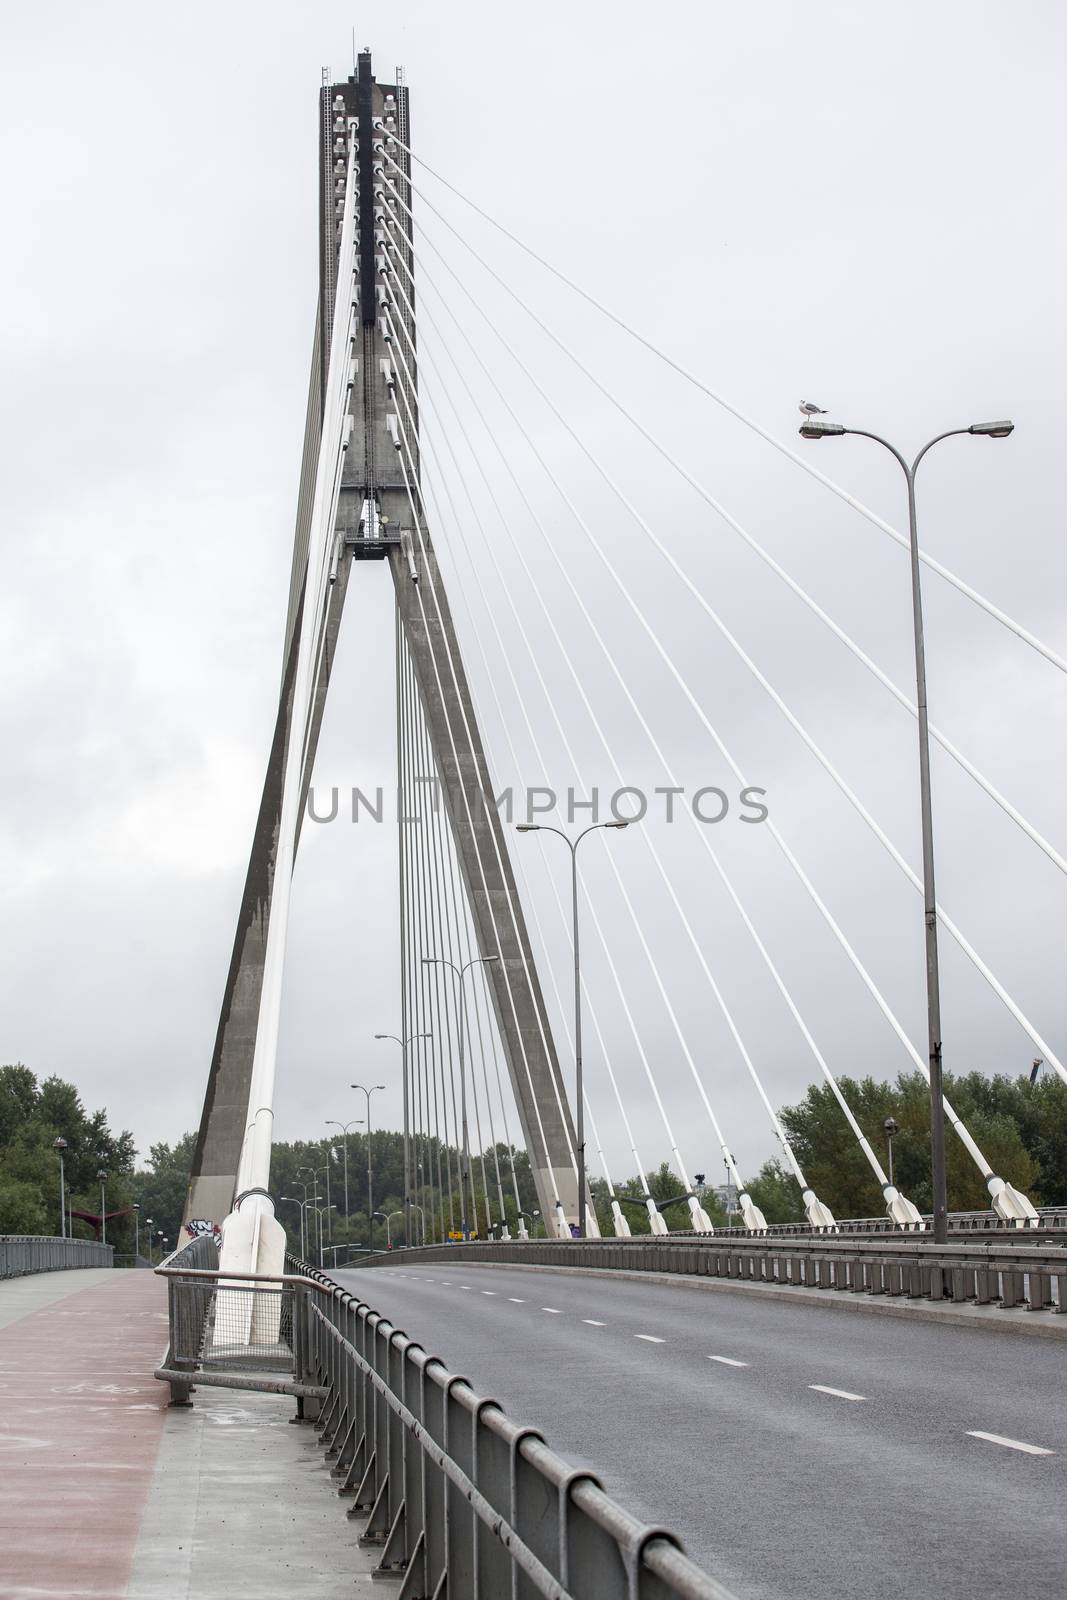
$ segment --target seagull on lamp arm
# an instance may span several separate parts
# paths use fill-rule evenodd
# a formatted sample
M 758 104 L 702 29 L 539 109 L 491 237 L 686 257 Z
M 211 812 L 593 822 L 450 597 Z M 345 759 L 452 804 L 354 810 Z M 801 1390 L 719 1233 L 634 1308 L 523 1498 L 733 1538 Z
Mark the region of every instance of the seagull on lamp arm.
M 800 414 L 810 417 L 826 414 L 825 410 L 810 402 L 801 402 L 799 406 Z

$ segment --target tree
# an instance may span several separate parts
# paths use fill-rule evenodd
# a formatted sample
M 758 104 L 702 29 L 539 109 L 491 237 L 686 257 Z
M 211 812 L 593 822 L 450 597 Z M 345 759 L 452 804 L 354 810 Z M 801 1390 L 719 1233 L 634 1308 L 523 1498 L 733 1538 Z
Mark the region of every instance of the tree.
M 0 1066 L 0 1150 L 7 1221 L 0 1230 L 60 1234 L 63 1230 L 59 1207 L 59 1168 L 54 1142 L 57 1137 L 65 1138 L 64 1164 L 67 1189 L 75 1210 L 82 1209 L 96 1215 L 100 1208 L 96 1173 L 103 1167 L 108 1173 L 107 1201 L 109 1212 L 131 1204 L 134 1151 L 133 1136 L 127 1131 L 113 1133 L 104 1109 L 87 1116 L 75 1087 L 54 1075 L 40 1084 L 31 1070 L 21 1063 Z M 132 1242 L 132 1224 L 122 1218 L 109 1231 L 109 1241 L 126 1250 Z M 75 1233 L 91 1237 L 92 1226 L 75 1220 Z
M 763 1163 L 756 1177 L 747 1186 L 747 1191 L 756 1205 L 761 1209 L 768 1223 L 791 1223 L 804 1221 L 804 1209 L 800 1189 L 792 1172 L 777 1158 L 771 1158 Z
M 800 1104 L 782 1110 L 781 1119 L 810 1186 L 838 1217 L 882 1216 L 885 1202 L 878 1183 L 856 1140 L 852 1137 L 829 1084 L 811 1084 Z M 841 1077 L 839 1087 L 871 1145 L 885 1160 L 884 1120 L 891 1115 L 900 1127 L 893 1143 L 895 1185 L 922 1210 L 931 1210 L 929 1088 L 922 1073 L 902 1074 L 895 1085 Z M 996 1172 L 1027 1194 L 1050 1198 L 1039 1189 L 1039 1159 L 1028 1145 L 1016 1116 L 1017 1106 L 1004 1089 L 997 1091 L 978 1073 L 959 1078 L 945 1074 L 945 1092 Z M 946 1131 L 946 1159 L 950 1210 L 987 1209 L 990 1199 L 981 1173 L 949 1126 Z M 1067 1138 L 1063 1115 L 1059 1115 L 1060 1133 L 1046 1140 L 1050 1153 L 1060 1148 L 1057 1139 Z M 1050 1095 L 1048 1110 L 1057 1111 Z

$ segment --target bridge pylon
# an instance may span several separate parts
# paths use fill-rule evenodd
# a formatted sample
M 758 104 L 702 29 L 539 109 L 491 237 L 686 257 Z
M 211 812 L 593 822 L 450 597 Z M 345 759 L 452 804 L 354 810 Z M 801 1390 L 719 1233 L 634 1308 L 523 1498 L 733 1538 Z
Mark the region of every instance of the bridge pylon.
M 188 1230 L 217 1225 L 232 1215 L 226 1234 L 267 1235 L 272 1206 L 266 1193 L 278 1008 L 289 886 L 284 882 L 284 913 L 278 913 L 279 863 L 290 873 L 306 802 L 348 585 L 356 562 L 387 560 L 394 584 L 399 641 L 411 665 L 479 955 L 498 958 L 483 969 L 543 1217 L 550 1232 L 567 1233 L 577 1218 L 576 1138 L 570 1109 L 458 638 L 426 515 L 419 480 L 417 350 L 410 184 L 410 112 L 407 86 L 376 81 L 369 52 L 362 52 L 350 79 L 322 84 L 319 109 L 319 288 L 278 710 L 204 1101 L 184 1219 Z M 328 580 L 316 588 L 316 527 L 324 507 L 324 458 L 339 445 L 328 433 L 339 358 L 345 363 L 340 470 L 329 497 Z M 398 294 L 387 282 L 392 262 L 404 268 Z M 335 335 L 335 320 L 348 316 L 348 344 Z M 293 771 L 299 772 L 298 803 L 285 790 Z M 301 651 L 314 664 L 309 685 L 300 667 Z M 251 1264 L 272 1267 L 254 1247 Z M 295 729 L 302 741 L 299 753 L 290 748 Z M 343 234 L 352 260 L 340 258 Z

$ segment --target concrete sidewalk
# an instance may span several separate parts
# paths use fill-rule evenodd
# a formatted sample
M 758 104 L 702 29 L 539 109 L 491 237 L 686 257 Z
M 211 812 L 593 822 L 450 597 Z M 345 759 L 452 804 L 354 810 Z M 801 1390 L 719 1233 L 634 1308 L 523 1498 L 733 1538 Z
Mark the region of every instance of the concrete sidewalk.
M 362 1523 L 348 1522 L 312 1429 L 289 1424 L 292 1400 L 199 1389 L 190 1408 L 168 1409 L 169 1390 L 153 1378 L 168 1340 L 164 1282 L 147 1271 L 86 1269 L 4 1281 L 0 1291 L 0 1600 L 222 1600 L 266 1600 L 348 1592 L 362 1573 L 369 1588 L 374 1556 L 357 1548 Z

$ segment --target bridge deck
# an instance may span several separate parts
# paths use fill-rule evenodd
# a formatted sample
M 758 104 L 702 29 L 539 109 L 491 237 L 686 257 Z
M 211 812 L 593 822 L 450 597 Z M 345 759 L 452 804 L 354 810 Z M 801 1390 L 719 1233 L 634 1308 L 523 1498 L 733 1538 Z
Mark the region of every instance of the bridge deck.
M 234 1600 L 287 1600 L 370 1584 L 375 1555 L 358 1550 L 357 1526 L 347 1523 L 311 1429 L 289 1426 L 293 1401 L 199 1389 L 192 1408 L 167 1410 L 168 1390 L 152 1377 L 167 1343 L 166 1291 L 163 1282 L 147 1271 L 87 1269 L 0 1282 L 0 1549 L 0 1600 L 175 1600 L 187 1596 L 228 1595 Z

